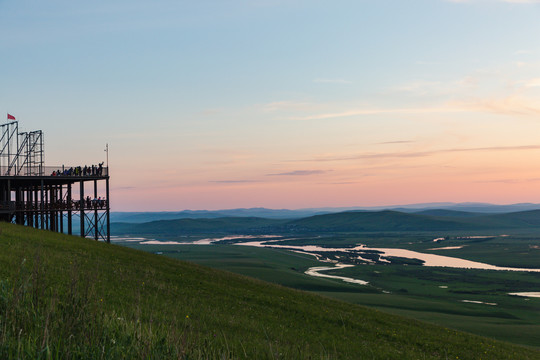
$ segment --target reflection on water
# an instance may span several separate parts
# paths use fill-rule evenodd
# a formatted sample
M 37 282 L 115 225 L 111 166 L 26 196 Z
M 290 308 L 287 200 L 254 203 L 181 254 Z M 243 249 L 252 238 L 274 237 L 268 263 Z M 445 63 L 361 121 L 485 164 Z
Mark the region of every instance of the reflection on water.
M 236 245 L 288 249 L 309 253 L 340 252 L 352 254 L 356 256 L 360 256 L 364 253 L 369 252 L 376 252 L 380 253 L 380 261 L 384 262 L 388 262 L 390 258 L 395 257 L 411 259 L 417 259 L 423 261 L 423 266 L 436 267 L 447 267 L 467 269 L 495 270 L 504 271 L 515 271 L 540 272 L 540 269 L 501 267 L 484 263 L 446 256 L 433 254 L 422 253 L 405 249 L 387 248 L 370 248 L 362 245 L 352 248 L 326 248 L 312 245 L 300 246 L 271 244 L 271 242 L 257 241 L 236 244 Z
M 466 303 L 481 304 L 493 306 L 495 306 L 498 304 L 496 303 L 489 303 L 480 301 L 468 300 L 462 300 L 460 301 Z
M 367 250 L 374 250 L 383 252 L 386 257 L 392 256 L 413 259 L 418 259 L 424 261 L 424 266 L 437 267 L 447 267 L 467 269 L 495 270 L 504 271 L 515 271 L 536 272 L 540 272 L 540 269 L 517 268 L 507 267 L 501 267 L 484 263 L 446 256 L 422 253 L 403 249 L 381 248 L 371 248 L 363 247 Z
M 114 236 L 110 236 L 111 242 L 137 242 L 139 243 L 150 240 L 154 240 L 152 239 L 150 239 L 138 237 L 130 237 Z
M 509 293 L 509 295 L 514 295 L 518 296 L 527 297 L 540 298 L 540 292 L 519 292 L 515 293 Z
M 285 240 L 282 236 L 272 235 L 234 235 L 218 238 L 206 238 L 191 242 L 165 241 L 150 239 L 131 237 L 111 237 L 111 241 L 116 242 L 137 242 L 143 245 L 182 245 L 187 244 L 206 245 L 215 244 L 224 241 L 254 239 L 263 239 L 259 241 L 239 242 L 232 245 L 276 248 L 297 251 L 312 255 L 320 258 L 320 254 L 329 253 L 341 253 L 349 255 L 350 258 L 361 260 L 367 263 L 372 263 L 373 259 L 369 259 L 364 255 L 377 253 L 379 256 L 377 263 L 391 263 L 390 259 L 394 257 L 410 259 L 417 259 L 422 261 L 424 266 L 433 267 L 450 267 L 454 268 L 509 271 L 540 272 L 540 269 L 523 268 L 503 267 L 452 257 L 442 255 L 423 253 L 410 250 L 393 248 L 371 248 L 364 245 L 360 245 L 352 248 L 332 248 L 313 245 L 304 245 L 300 246 L 290 245 L 280 245 L 275 243 Z M 433 248 L 439 250 L 450 249 L 450 247 L 445 248 Z M 263 240 L 266 239 L 275 239 L 280 238 L 276 240 Z
M 164 241 L 158 240 L 139 237 L 133 237 L 111 236 L 111 242 L 136 242 L 142 245 L 209 245 L 211 244 L 229 240 L 257 239 L 278 238 L 282 238 L 282 236 L 272 235 L 235 235 L 233 236 L 229 236 L 217 238 L 207 238 L 201 239 L 194 241 L 188 242 L 190 241 Z M 280 239 L 275 241 L 281 241 Z
M 322 271 L 336 270 L 345 268 L 350 267 L 354 267 L 354 265 L 340 264 L 339 263 L 332 267 L 312 267 L 305 271 L 305 274 L 312 276 L 319 277 L 335 279 L 341 280 L 345 282 L 358 284 L 363 285 L 367 285 L 370 284 L 366 281 L 345 277 L 319 273 Z
M 151 240 L 147 240 L 149 241 L 144 241 L 140 242 L 140 244 L 145 245 L 181 245 L 185 243 L 174 241 L 167 241 Z
M 362 245 L 351 248 L 330 248 L 313 245 L 304 245 L 300 246 L 290 245 L 280 245 L 276 243 L 285 240 L 295 240 L 293 239 L 285 239 L 281 236 L 273 235 L 236 235 L 217 238 L 207 238 L 189 242 L 167 241 L 130 237 L 111 237 L 112 242 L 137 242 L 142 245 L 210 245 L 225 241 L 240 240 L 232 245 L 282 249 L 289 250 L 314 256 L 320 261 L 333 262 L 335 266 L 313 267 L 309 269 L 304 273 L 313 276 L 336 279 L 355 284 L 367 285 L 369 283 L 363 280 L 321 273 L 326 271 L 354 267 L 355 265 L 339 263 L 321 255 L 330 252 L 336 258 L 346 258 L 359 260 L 365 263 L 392 263 L 392 258 L 416 259 L 423 262 L 423 266 L 434 267 L 446 267 L 466 269 L 509 271 L 540 272 L 540 269 L 503 267 L 447 256 L 423 253 L 404 249 L 388 248 L 372 248 Z M 531 297 L 540 297 L 540 293 L 536 292 L 512 293 L 511 295 Z M 442 247 L 429 250 L 441 250 L 458 249 L 462 247 Z M 366 255 L 373 256 L 375 253 L 378 257 L 376 262 Z M 257 241 L 240 242 L 247 239 L 260 239 Z M 345 256 L 339 256 L 335 254 L 340 252 Z M 462 301 L 475 303 L 475 301 L 464 300 Z M 483 303 L 489 305 L 497 305 L 490 303 Z
M 218 238 L 208 238 L 202 239 L 189 243 L 183 243 L 185 244 L 208 245 L 219 242 L 223 241 L 232 240 L 255 239 L 279 238 L 282 238 L 282 236 L 270 235 L 235 235 L 233 236 L 229 236 Z
M 461 249 L 465 246 L 463 245 L 461 246 L 451 246 L 447 247 L 431 248 L 426 250 L 428 250 L 432 251 L 437 250 L 452 250 Z

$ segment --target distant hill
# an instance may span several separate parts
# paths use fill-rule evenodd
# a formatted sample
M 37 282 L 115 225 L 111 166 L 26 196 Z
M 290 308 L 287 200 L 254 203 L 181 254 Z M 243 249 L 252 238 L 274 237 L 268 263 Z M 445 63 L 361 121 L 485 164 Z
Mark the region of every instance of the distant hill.
M 417 212 L 425 210 L 442 210 L 461 211 L 475 213 L 504 213 L 535 210 L 540 209 L 540 204 L 529 203 L 525 203 L 502 205 L 483 203 L 468 202 L 464 203 L 431 203 L 411 204 L 407 205 L 360 208 L 357 209 L 372 211 L 393 210 L 403 212 Z
M 0 227 L 0 310 L 2 325 L 0 335 L 0 359 L 40 359 L 51 358 L 102 359 L 416 359 L 539 359 L 538 351 L 465 333 L 284 287 L 148 253 L 86 239 L 4 223 Z M 326 278 L 322 283 L 334 281 Z
M 503 226 L 507 225 L 514 227 L 521 227 L 525 228 L 532 227 L 540 227 L 540 210 L 533 210 L 531 211 L 527 211 L 515 212 L 503 214 L 496 214 L 488 216 L 481 217 L 478 219 L 487 219 Z
M 414 214 L 431 216 L 440 217 L 447 217 L 460 218 L 475 217 L 484 215 L 488 215 L 486 213 L 472 212 L 454 210 L 440 209 L 429 209 L 427 210 L 415 211 Z
M 497 205 L 481 203 L 460 203 L 445 207 L 442 207 L 443 209 L 450 210 L 471 212 L 486 213 L 503 213 L 518 212 L 534 210 L 540 210 L 540 204 L 529 203 L 525 203 L 504 205 Z
M 280 226 L 289 220 L 268 219 L 252 217 L 224 217 L 212 219 L 188 219 L 166 220 L 154 221 L 140 224 L 126 223 L 113 223 L 111 226 L 113 234 L 148 234 L 156 236 L 173 236 L 182 234 L 203 233 L 250 233 L 270 230 Z
M 540 210 L 535 210 L 502 214 L 476 215 L 468 213 L 444 210 L 432 211 L 426 211 L 422 214 L 414 213 L 405 213 L 387 210 L 378 212 L 348 212 L 333 214 L 319 215 L 289 222 L 288 226 L 294 224 L 299 230 L 314 231 L 432 231 L 468 231 L 477 230 L 510 229 L 540 228 Z M 427 214 L 435 214 L 436 216 Z
M 111 212 L 111 221 L 116 222 L 137 223 L 141 223 L 160 220 L 172 220 L 188 218 L 195 219 L 209 219 L 225 217 L 257 217 L 271 219 L 292 219 L 301 218 L 318 214 L 327 213 L 315 209 L 297 210 L 279 209 L 252 208 L 248 209 L 235 209 L 211 211 L 207 210 L 187 210 L 175 212 Z
M 123 223 L 112 223 L 112 232 L 118 234 L 166 236 L 199 233 L 249 233 L 330 232 L 362 232 L 385 231 L 473 231 L 515 229 L 540 228 L 540 210 L 535 210 L 502 214 L 478 214 L 446 210 L 429 210 L 418 213 L 411 213 L 386 210 L 382 211 L 351 211 L 339 213 L 316 215 L 300 219 L 291 220 L 268 219 L 252 217 L 227 217 L 211 219 L 191 219 L 163 220 L 139 224 Z
M 382 231 L 436 231 L 465 230 L 473 230 L 479 228 L 476 224 L 464 221 L 460 218 L 442 217 L 438 217 L 393 211 L 387 210 L 374 212 L 348 212 L 333 214 L 319 215 L 289 222 L 288 225 L 297 227 L 298 230 L 315 231 L 363 232 Z
M 424 215 L 445 216 L 455 216 L 452 212 L 445 213 L 440 210 L 485 214 L 517 212 L 540 209 L 540 204 L 527 203 L 504 205 L 498 205 L 483 203 L 450 203 L 429 203 L 389 206 L 363 207 L 335 207 L 298 209 L 294 210 L 286 209 L 248 208 L 216 210 L 194 210 L 174 211 L 152 212 L 111 212 L 111 222 L 141 223 L 162 220 L 173 220 L 187 218 L 197 219 L 206 218 L 235 217 L 256 217 L 272 219 L 298 219 L 316 215 L 336 213 L 352 211 L 375 211 L 390 210 L 408 213 L 420 213 L 427 211 Z M 438 211 L 438 215 L 429 212 Z M 462 214 L 464 217 L 469 215 Z

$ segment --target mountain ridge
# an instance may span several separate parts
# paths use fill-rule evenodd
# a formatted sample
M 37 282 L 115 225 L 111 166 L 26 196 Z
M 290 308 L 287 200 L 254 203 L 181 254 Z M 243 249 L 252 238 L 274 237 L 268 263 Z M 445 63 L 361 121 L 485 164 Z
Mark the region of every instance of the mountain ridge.
M 176 235 L 184 233 L 261 233 L 278 232 L 282 233 L 291 232 L 356 232 L 391 231 L 479 231 L 491 229 L 503 230 L 507 229 L 540 228 L 540 210 L 532 210 L 499 214 L 478 214 L 458 212 L 449 210 L 435 211 L 438 216 L 389 210 L 375 211 L 365 211 L 361 210 L 336 213 L 316 215 L 294 220 L 278 219 L 269 219 L 253 217 L 225 217 L 210 219 L 188 219 L 162 220 L 136 224 L 128 223 L 112 223 L 112 229 L 114 234 L 129 234 Z
M 468 202 L 462 203 L 455 203 L 446 202 L 442 203 L 425 203 L 389 206 L 358 207 L 329 207 L 294 209 L 271 209 L 259 207 L 253 208 L 245 208 L 214 210 L 193 210 L 171 211 L 145 212 L 111 212 L 111 221 L 116 222 L 121 222 L 140 223 L 161 220 L 171 220 L 183 218 L 208 218 L 231 217 L 258 217 L 276 219 L 297 219 L 315 215 L 344 212 L 349 211 L 370 211 L 393 210 L 404 212 L 417 212 L 433 210 L 447 210 L 468 212 L 475 213 L 504 213 L 540 209 L 540 204 L 528 203 L 521 203 L 502 205 L 483 203 Z

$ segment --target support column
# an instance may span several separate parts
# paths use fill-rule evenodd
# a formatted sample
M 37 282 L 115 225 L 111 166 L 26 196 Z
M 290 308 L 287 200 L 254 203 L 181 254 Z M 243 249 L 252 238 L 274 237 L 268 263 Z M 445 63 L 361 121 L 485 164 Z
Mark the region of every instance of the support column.
M 39 216 L 40 213 L 39 208 L 39 193 L 38 188 L 36 185 L 34 189 L 33 188 L 34 194 L 34 207 L 33 205 L 34 214 L 35 222 L 34 220 L 35 226 L 35 228 L 39 228 L 40 227 Z
M 68 184 L 67 195 L 68 217 L 68 234 L 71 235 L 73 234 L 72 229 L 72 212 L 73 214 L 72 208 L 73 204 L 72 197 L 72 184 L 70 183 Z
M 63 185 L 60 185 L 59 190 L 59 199 L 58 204 L 60 209 L 59 214 L 59 218 L 60 232 L 63 233 L 64 233 L 64 224 L 63 211 L 64 207 L 63 194 Z
M 48 186 L 46 187 L 45 188 L 45 197 L 44 204 L 45 212 L 44 210 L 45 218 L 45 229 L 48 230 L 50 229 L 50 210 L 51 212 L 50 205 L 50 197 L 49 195 L 50 191 L 50 187 Z
M 85 213 L 84 209 L 85 209 L 84 188 L 84 181 L 80 179 L 80 235 L 81 237 L 85 237 Z
M 20 224 L 20 214 L 18 211 L 18 207 L 20 200 L 20 194 L 19 189 L 17 186 L 15 189 L 15 206 L 14 210 L 15 218 L 15 222 L 16 224 Z
M 34 214 L 32 210 L 33 204 L 33 191 L 31 186 L 27 188 L 26 200 L 27 218 L 28 226 L 34 227 L 34 218 L 33 216 Z
M 21 225 L 24 223 L 22 215 L 24 215 L 23 214 L 20 209 L 22 200 L 21 197 L 21 191 L 22 191 L 20 187 L 15 188 L 15 223 Z
M 109 180 L 109 176 L 107 176 L 106 181 L 106 215 L 107 239 L 107 243 L 110 243 L 110 203 Z
M 52 231 L 56 232 L 57 230 L 56 217 L 56 212 L 55 205 L 56 199 L 55 186 L 50 184 L 48 193 L 49 193 L 48 199 L 49 211 L 49 221 L 50 225 L 49 229 Z
M 41 180 L 40 195 L 40 201 L 41 199 L 40 207 L 40 211 L 41 229 L 45 229 L 45 224 L 44 219 L 45 221 L 45 216 L 44 211 L 45 213 L 44 198 L 45 200 L 44 191 L 44 182 L 45 181 Z
M 95 202 L 93 203 L 94 207 L 94 239 L 97 241 L 99 237 L 98 221 L 98 216 L 97 203 Z M 94 180 L 94 200 L 98 201 L 97 200 L 98 193 L 97 190 L 97 180 Z
M 9 222 L 12 222 L 13 218 L 12 206 L 11 201 L 11 183 L 10 179 L 8 179 L 7 184 L 7 201 L 9 212 Z

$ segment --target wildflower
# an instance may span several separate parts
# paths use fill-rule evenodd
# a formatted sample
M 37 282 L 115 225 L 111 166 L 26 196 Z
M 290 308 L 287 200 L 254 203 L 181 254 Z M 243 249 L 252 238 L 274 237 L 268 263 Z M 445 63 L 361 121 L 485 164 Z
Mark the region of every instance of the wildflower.
M 186 319 L 189 319 L 189 315 L 186 315 Z

